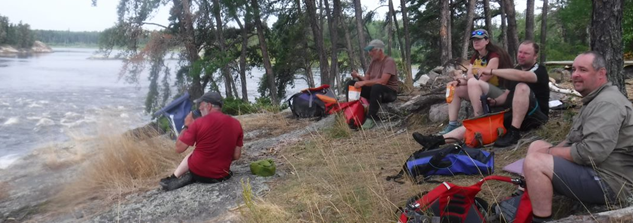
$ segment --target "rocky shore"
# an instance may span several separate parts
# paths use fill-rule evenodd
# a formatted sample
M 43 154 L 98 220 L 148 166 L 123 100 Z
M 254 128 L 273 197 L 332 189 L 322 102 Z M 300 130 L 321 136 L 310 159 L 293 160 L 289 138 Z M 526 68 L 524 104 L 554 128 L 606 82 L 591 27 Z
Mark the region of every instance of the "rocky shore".
M 49 53 L 53 52 L 52 48 L 40 41 L 35 41 L 32 47 L 27 49 L 22 48 L 20 49 L 14 47 L 9 45 L 0 45 L 0 57 L 20 57 L 18 58 L 28 57 L 32 55 L 32 54 L 45 53 Z

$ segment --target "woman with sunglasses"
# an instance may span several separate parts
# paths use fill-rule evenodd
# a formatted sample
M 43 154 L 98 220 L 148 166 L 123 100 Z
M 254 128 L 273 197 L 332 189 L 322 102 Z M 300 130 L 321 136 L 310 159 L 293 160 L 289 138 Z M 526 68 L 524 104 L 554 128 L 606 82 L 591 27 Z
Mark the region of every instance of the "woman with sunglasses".
M 463 75 L 457 75 L 454 81 L 449 82 L 448 85 L 455 88 L 453 99 L 449 105 L 449 124 L 439 134 L 445 134 L 455 129 L 460 126 L 457 120 L 462 98 L 469 101 L 468 89 L 467 84 L 469 79 L 474 78 L 486 81 L 490 84 L 498 87 L 502 81 L 493 75 L 479 75 L 477 71 L 481 68 L 493 69 L 508 68 L 512 68 L 512 63 L 507 52 L 501 48 L 491 43 L 487 30 L 479 29 L 472 32 L 470 39 L 472 41 L 472 45 L 475 51 L 473 55 L 470 59 L 470 65 L 465 76 Z M 495 98 L 503 94 L 503 91 L 498 90 L 489 92 L 488 97 Z

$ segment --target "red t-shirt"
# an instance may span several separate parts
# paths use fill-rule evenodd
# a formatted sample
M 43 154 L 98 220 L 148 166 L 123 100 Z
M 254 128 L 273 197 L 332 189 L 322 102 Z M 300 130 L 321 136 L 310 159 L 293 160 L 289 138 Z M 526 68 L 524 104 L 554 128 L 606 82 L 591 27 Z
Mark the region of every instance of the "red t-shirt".
M 236 146 L 243 147 L 243 131 L 240 122 L 232 117 L 219 112 L 213 112 L 195 120 L 183 133 L 178 139 L 190 146 L 196 146 L 188 161 L 190 171 L 199 176 L 218 179 L 228 175 L 233 158 L 234 153 Z

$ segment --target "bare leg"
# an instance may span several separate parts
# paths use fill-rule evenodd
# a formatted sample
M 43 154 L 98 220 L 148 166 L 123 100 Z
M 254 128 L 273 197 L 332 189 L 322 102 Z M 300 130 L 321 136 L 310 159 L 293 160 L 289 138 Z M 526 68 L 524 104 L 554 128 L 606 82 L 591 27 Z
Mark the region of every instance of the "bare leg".
M 463 140 L 466 129 L 464 126 L 461 126 L 448 133 L 443 135 L 443 136 L 445 139 L 450 138 L 458 139 L 459 140 Z M 449 143 L 453 141 L 454 140 L 446 140 L 446 143 Z
M 449 105 L 448 107 L 449 111 L 449 121 L 456 121 L 458 117 L 459 110 L 461 106 L 461 100 L 464 99 L 468 100 L 468 87 L 466 86 L 457 86 L 455 90 L 455 95 L 453 96 L 453 100 Z
M 516 85 L 514 96 L 512 103 L 512 126 L 520 130 L 521 125 L 524 120 L 528 110 L 529 106 L 529 97 L 531 92 L 529 86 L 524 83 L 520 83 Z
M 472 78 L 468 80 L 468 96 L 469 94 L 471 104 L 473 108 L 475 118 L 476 117 L 482 115 L 483 111 L 480 98 L 482 94 L 487 94 L 489 89 L 488 83 L 484 81 L 480 81 L 474 78 Z
M 174 175 L 177 177 L 179 177 L 185 173 L 189 170 L 188 165 L 188 160 L 192 153 L 189 153 L 181 162 L 174 172 Z
M 552 201 L 553 193 L 552 179 L 553 173 L 553 156 L 549 154 L 541 152 L 540 151 L 546 150 L 551 144 L 541 141 L 536 141 L 529 145 L 528 153 L 525 159 L 523 169 L 530 198 L 532 205 L 534 215 L 541 217 L 551 216 Z

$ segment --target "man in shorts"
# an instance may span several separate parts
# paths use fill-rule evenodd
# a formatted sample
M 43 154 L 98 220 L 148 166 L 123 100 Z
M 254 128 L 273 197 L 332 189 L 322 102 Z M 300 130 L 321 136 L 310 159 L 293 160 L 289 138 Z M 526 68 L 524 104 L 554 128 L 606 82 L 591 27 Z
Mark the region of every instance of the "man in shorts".
M 631 168 L 633 161 L 633 106 L 627 98 L 623 96 L 617 87 L 608 82 L 605 58 L 595 52 L 587 52 L 575 57 L 572 68 L 572 80 L 574 87 L 583 97 L 583 107 L 573 121 L 572 126 L 565 140 L 555 146 L 542 140 L 533 142 L 529 147 L 524 163 L 523 170 L 532 205 L 534 217 L 534 222 L 543 222 L 551 220 L 552 208 L 552 199 L 554 191 L 584 203 L 607 204 L 619 204 L 631 197 L 633 190 L 633 172 Z
M 494 145 L 498 147 L 506 147 L 517 143 L 520 138 L 520 130 L 528 130 L 536 128 L 540 126 L 548 121 L 549 105 L 548 107 L 549 95 L 549 79 L 546 68 L 537 63 L 539 48 L 538 44 L 532 41 L 525 41 L 520 44 L 517 56 L 519 65 L 513 69 L 487 69 L 483 68 L 478 71 L 482 75 L 493 75 L 499 77 L 506 82 L 502 85 L 507 89 L 501 89 L 487 82 L 472 78 L 468 80 L 468 93 L 476 117 L 483 114 L 483 108 L 480 97 L 483 95 L 490 95 L 493 93 L 501 96 L 494 98 L 488 98 L 488 104 L 493 107 L 498 106 L 506 108 L 512 108 L 511 123 L 506 123 L 507 133 L 496 141 Z M 425 136 L 419 133 L 413 133 L 414 139 L 426 148 L 431 148 L 435 146 L 444 144 L 447 138 L 463 140 L 466 130 L 463 126 L 441 136 L 429 135 Z

